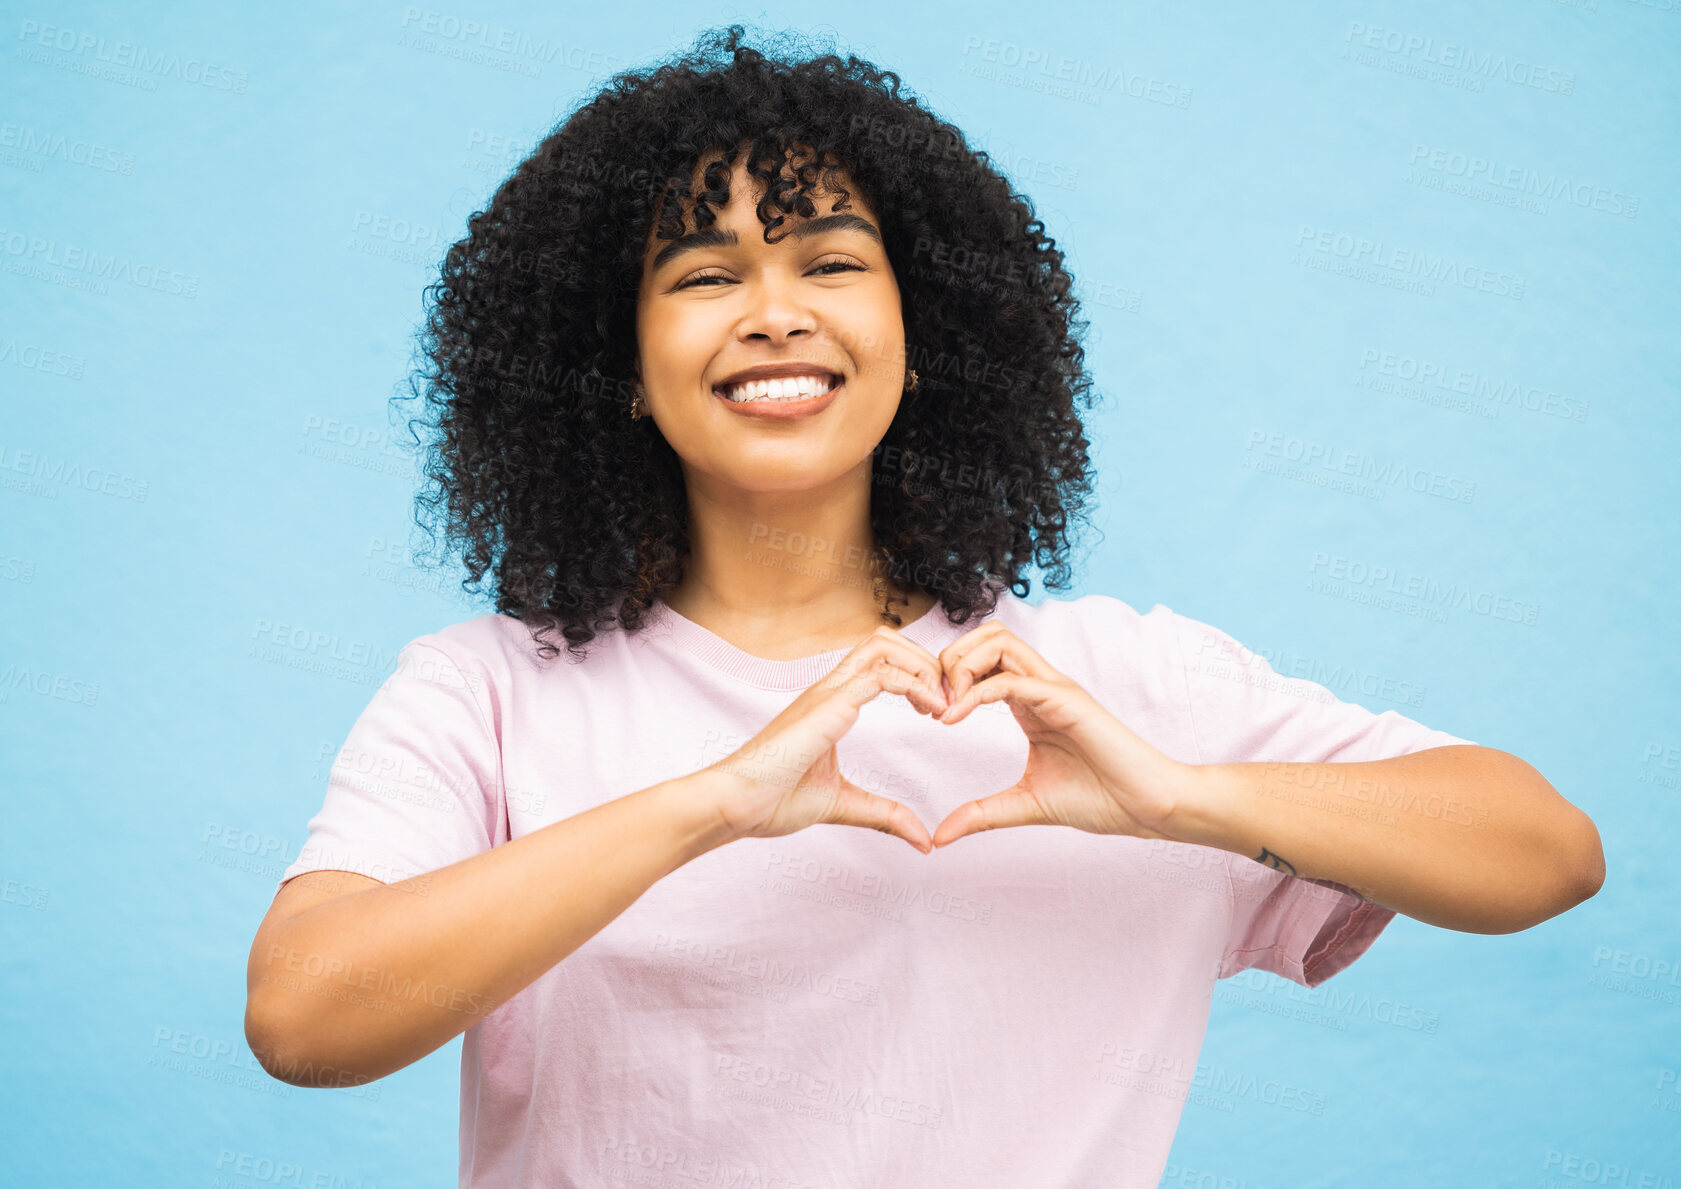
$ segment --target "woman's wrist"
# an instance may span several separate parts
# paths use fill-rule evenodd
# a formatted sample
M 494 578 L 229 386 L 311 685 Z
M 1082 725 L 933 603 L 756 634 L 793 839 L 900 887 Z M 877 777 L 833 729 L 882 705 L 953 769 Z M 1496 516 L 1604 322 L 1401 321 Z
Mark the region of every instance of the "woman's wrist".
M 704 768 L 684 776 L 663 782 L 648 789 L 663 820 L 676 828 L 680 853 L 679 866 L 736 838 L 719 809 L 721 781 L 727 778 L 710 768 Z

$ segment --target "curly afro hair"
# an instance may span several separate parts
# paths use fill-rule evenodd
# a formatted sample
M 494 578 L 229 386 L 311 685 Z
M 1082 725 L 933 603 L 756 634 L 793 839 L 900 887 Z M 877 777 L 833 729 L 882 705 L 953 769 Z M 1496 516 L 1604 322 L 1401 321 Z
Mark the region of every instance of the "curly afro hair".
M 835 193 L 843 210 L 849 181 L 876 211 L 903 300 L 907 365 L 919 374 L 872 459 L 871 521 L 878 596 L 893 582 L 935 596 L 954 625 L 991 611 L 1005 584 L 1020 598 L 1032 589 L 1022 571 L 1038 564 L 1049 588 L 1067 588 L 1070 522 L 1091 492 L 1086 439 L 1074 403 L 1091 402 L 1072 278 L 1029 203 L 957 129 L 902 92 L 899 76 L 853 56 L 766 55 L 743 44 L 741 25 L 704 31 L 686 54 L 647 72 L 623 71 L 549 133 L 470 219 L 430 286 L 410 399 L 424 395 L 428 429 L 421 526 L 442 522 L 448 547 L 465 561 L 469 594 L 492 569 L 496 610 L 525 622 L 545 659 L 560 651 L 544 634 L 558 630 L 575 659 L 600 630 L 641 628 L 655 599 L 680 583 L 689 549 L 686 492 L 678 457 L 650 418 L 629 418 L 639 355 L 635 314 L 648 234 L 667 240 L 709 225 L 727 202 L 731 169 L 744 153 L 767 243 L 788 216 L 811 217 L 813 186 Z M 697 193 L 691 185 L 702 161 L 717 154 Z M 903 626 L 885 594 L 882 622 Z

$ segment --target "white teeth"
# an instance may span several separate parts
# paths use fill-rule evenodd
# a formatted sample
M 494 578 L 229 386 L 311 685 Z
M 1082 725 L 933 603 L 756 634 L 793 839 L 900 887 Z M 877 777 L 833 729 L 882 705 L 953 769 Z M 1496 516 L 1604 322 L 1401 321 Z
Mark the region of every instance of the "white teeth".
M 812 374 L 801 376 L 752 381 L 724 388 L 724 396 L 735 404 L 759 400 L 792 400 L 805 399 L 828 392 L 834 384 L 830 377 Z

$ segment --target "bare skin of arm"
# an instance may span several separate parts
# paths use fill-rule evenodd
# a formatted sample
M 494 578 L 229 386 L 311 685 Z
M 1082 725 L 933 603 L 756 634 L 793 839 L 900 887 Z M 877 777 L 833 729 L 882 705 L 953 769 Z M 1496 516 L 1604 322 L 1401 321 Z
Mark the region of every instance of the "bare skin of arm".
M 609 924 L 659 880 L 700 855 L 737 838 L 779 836 L 822 823 L 862 827 L 896 835 L 926 855 L 932 846 L 926 829 L 906 805 L 863 790 L 840 774 L 835 744 L 855 723 L 860 707 L 885 692 L 907 697 L 921 714 L 938 714 L 947 706 L 933 654 L 884 626 L 867 637 L 825 677 L 801 694 L 744 747 L 711 767 L 616 798 L 441 869 L 389 884 L 341 871 L 305 873 L 281 887 L 257 933 L 248 959 L 245 1037 L 267 1073 L 298 1086 L 347 1086 L 381 1078 L 433 1052 L 525 988 Z
M 705 771 L 623 796 L 442 869 L 390 884 L 345 871 L 318 871 L 297 876 L 279 891 L 257 933 L 248 961 L 246 1039 L 270 1075 L 300 1087 L 361 1084 L 405 1067 L 447 1043 L 597 934 L 657 881 L 729 838 L 702 787 L 713 775 Z

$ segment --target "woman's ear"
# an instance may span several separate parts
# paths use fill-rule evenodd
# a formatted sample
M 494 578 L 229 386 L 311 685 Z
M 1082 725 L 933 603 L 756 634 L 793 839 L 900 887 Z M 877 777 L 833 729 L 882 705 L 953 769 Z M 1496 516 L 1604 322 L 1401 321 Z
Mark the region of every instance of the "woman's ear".
M 640 354 L 633 362 L 629 416 L 633 422 L 651 415 L 649 411 L 646 390 L 642 378 Z

